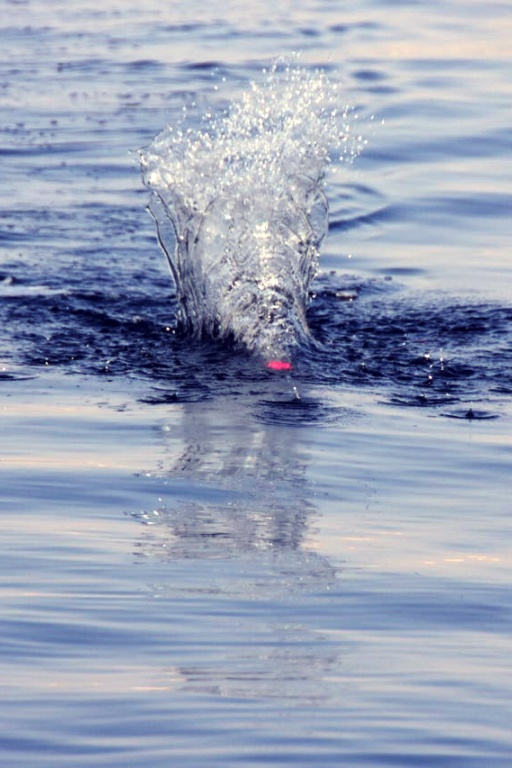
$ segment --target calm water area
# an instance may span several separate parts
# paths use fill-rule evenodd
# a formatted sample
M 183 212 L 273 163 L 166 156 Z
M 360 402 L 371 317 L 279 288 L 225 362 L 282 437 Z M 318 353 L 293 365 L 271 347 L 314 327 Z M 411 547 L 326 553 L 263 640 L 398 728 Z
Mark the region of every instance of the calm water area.
M 173 0 L 0 0 L 0 532 L 0 759 L 5 768 L 188 768 L 325 765 L 352 768 L 509 768 L 512 764 L 512 259 L 512 6 L 495 0 L 385 0 L 267 2 Z M 318 345 L 286 375 L 264 369 L 252 356 L 212 341 L 192 341 L 175 328 L 175 290 L 155 235 L 137 155 L 168 122 L 200 124 L 202 114 L 225 111 L 276 58 L 299 52 L 302 67 L 323 68 L 345 93 L 353 132 L 366 145 L 354 162 L 332 163 L 326 185 L 331 218 L 308 320 Z

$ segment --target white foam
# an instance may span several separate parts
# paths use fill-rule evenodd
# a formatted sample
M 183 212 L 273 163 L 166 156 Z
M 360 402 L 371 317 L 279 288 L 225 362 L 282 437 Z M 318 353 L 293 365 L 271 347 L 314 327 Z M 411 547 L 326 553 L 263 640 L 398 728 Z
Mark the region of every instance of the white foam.
M 319 248 L 328 228 L 328 205 L 323 189 L 325 172 L 332 159 L 352 158 L 360 150 L 359 137 L 352 139 L 346 109 L 341 103 L 339 89 L 323 72 L 276 64 L 221 116 L 208 116 L 198 131 L 169 126 L 140 155 L 144 181 L 153 193 L 150 207 L 175 279 L 180 303 L 180 320 L 194 335 L 230 338 L 267 359 L 289 357 L 296 347 L 307 343 L 309 336 L 305 315 L 310 283 L 317 271 Z

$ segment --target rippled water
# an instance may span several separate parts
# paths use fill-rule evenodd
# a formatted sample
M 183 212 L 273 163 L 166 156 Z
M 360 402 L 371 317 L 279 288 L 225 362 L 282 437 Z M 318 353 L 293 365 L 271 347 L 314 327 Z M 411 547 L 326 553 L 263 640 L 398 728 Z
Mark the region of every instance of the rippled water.
M 2 754 L 8 766 L 130 766 L 295 765 L 491 767 L 510 765 L 510 540 L 512 298 L 510 256 L 511 101 L 510 8 L 497 2 L 398 3 L 393 2 L 261 4 L 132 3 L 5 1 L 0 25 L 0 156 L 0 390 L 4 439 L 0 459 L 3 551 L 0 662 L 2 669 Z M 176 326 L 177 298 L 146 207 L 150 199 L 140 176 L 137 153 L 166 125 L 223 113 L 273 61 L 298 51 L 304 68 L 323 68 L 352 107 L 351 128 L 367 145 L 353 164 L 332 164 L 326 182 L 331 219 L 307 316 L 315 344 L 298 357 L 291 375 L 268 371 L 249 355 L 221 342 L 193 341 Z

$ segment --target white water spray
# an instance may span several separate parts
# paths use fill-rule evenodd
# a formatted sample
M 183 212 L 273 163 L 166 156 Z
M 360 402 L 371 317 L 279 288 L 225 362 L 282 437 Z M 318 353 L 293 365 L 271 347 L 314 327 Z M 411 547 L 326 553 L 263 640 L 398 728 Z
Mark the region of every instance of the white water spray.
M 150 210 L 156 222 L 160 242 L 165 252 L 176 284 L 181 324 L 198 338 L 206 336 L 232 340 L 267 360 L 290 360 L 295 350 L 308 344 L 310 336 L 306 319 L 310 283 L 317 272 L 319 249 L 328 229 L 328 204 L 323 189 L 325 172 L 332 157 L 341 159 L 353 157 L 360 150 L 360 138 L 351 135 L 346 108 L 340 108 L 340 89 L 321 72 L 276 65 L 269 71 L 220 117 L 207 116 L 201 130 L 167 127 L 140 156 L 144 182 L 152 192 Z

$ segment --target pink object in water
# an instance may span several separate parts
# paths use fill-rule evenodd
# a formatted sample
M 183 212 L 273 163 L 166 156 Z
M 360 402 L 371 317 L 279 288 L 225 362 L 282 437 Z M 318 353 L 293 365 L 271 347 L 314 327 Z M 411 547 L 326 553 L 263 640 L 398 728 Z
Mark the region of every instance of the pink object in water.
M 287 361 L 275 360 L 271 360 L 266 363 L 266 367 L 269 369 L 279 371 L 287 371 L 292 370 L 292 364 Z

